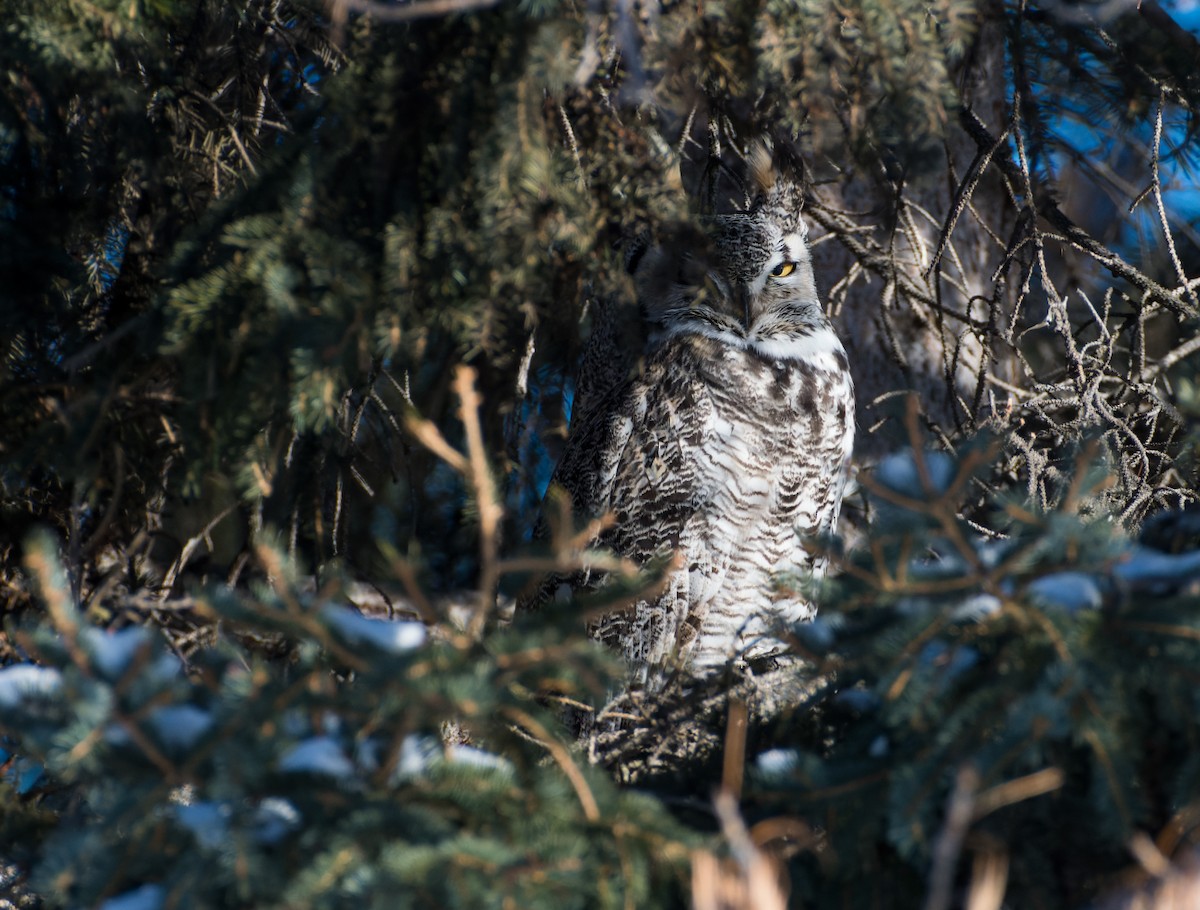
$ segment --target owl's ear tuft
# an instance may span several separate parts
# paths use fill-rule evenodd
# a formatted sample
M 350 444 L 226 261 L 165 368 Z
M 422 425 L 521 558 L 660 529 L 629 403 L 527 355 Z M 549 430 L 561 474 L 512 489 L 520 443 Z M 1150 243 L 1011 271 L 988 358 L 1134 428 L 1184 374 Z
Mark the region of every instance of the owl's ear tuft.
M 748 156 L 749 174 L 752 180 L 758 208 L 779 213 L 790 213 L 798 216 L 804 205 L 803 165 L 785 148 L 772 149 L 766 142 L 759 142 Z
M 779 174 L 774 162 L 771 151 L 766 144 L 761 142 L 756 144 L 749 157 L 750 173 L 756 190 L 763 195 L 770 195 L 775 188 Z

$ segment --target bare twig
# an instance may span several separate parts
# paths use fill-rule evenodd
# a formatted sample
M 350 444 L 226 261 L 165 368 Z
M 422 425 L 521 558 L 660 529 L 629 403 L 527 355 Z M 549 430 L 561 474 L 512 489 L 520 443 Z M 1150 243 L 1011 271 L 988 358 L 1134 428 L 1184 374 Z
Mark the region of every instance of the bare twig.
M 970 203 L 974 191 L 995 154 L 1007 139 L 1011 128 L 1007 125 L 991 146 L 979 148 L 974 159 L 958 188 L 950 211 L 947 215 L 933 258 L 926 272 L 927 276 L 939 267 L 942 257 L 959 218 Z
M 1143 292 L 1146 297 L 1156 301 L 1179 315 L 1191 316 L 1196 314 L 1195 308 L 1180 300 L 1178 294 L 1165 288 L 1090 236 L 1061 211 L 1056 204 L 1039 192 L 1029 202 L 1035 202 L 1037 213 L 1063 234 L 1068 243 L 1077 249 L 1088 254 L 1117 278 L 1126 280 Z M 967 106 L 960 111 L 960 122 L 981 148 L 994 148 L 997 140 L 973 111 Z M 1022 184 L 1024 178 L 1017 164 L 1006 156 L 1000 155 L 992 159 L 1010 179 Z
M 519 401 L 523 401 L 528 393 L 528 378 L 535 351 L 535 331 L 531 331 L 527 340 L 526 347 L 518 368 L 516 384 L 516 396 Z
M 1151 157 L 1152 187 L 1157 212 L 1167 246 L 1170 258 L 1180 282 L 1182 292 L 1186 293 L 1193 307 L 1200 308 L 1200 302 L 1190 284 L 1177 251 L 1162 195 L 1160 169 L 1160 155 L 1164 110 L 1166 102 L 1166 91 L 1162 90 L 1155 118 Z
M 164 600 L 170 595 L 179 574 L 186 566 L 194 553 L 201 543 L 208 543 L 211 549 L 212 544 L 210 536 L 215 527 L 237 508 L 238 504 L 234 503 L 224 509 L 211 520 L 194 536 L 186 542 L 180 553 L 167 572 L 159 590 L 159 597 Z

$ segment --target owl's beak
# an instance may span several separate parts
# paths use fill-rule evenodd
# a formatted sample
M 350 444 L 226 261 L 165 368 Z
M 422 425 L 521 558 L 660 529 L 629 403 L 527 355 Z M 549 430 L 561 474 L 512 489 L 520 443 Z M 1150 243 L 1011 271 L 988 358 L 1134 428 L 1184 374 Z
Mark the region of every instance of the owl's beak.
M 737 309 L 741 309 L 743 313 L 743 326 L 747 333 L 750 331 L 753 318 L 750 290 L 744 285 L 739 283 L 735 285 L 734 289 L 735 305 Z

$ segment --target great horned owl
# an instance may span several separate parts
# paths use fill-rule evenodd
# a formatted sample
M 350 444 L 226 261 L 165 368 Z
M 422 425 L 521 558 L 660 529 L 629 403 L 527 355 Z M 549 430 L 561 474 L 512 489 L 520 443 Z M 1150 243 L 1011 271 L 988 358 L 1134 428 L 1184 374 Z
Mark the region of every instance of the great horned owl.
M 854 434 L 854 397 L 846 354 L 818 300 L 801 211 L 803 196 L 797 184 L 764 159 L 752 166 L 752 200 L 742 211 L 706 219 L 707 250 L 686 253 L 650 248 L 632 264 L 646 331 L 646 349 L 639 369 L 623 381 L 594 383 L 586 408 L 577 408 L 568 443 L 552 480 L 569 494 L 576 514 L 591 518 L 612 512 L 616 520 L 593 542 L 639 564 L 673 556 L 673 567 L 658 593 L 592 623 L 591 634 L 623 653 L 641 679 L 676 666 L 700 675 L 733 661 L 753 661 L 782 651 L 777 627 L 813 618 L 814 606 L 778 582 L 781 576 L 824 572 L 805 549 L 804 539 L 833 531 L 845 487 Z M 567 580 L 573 588 L 597 585 L 596 574 Z

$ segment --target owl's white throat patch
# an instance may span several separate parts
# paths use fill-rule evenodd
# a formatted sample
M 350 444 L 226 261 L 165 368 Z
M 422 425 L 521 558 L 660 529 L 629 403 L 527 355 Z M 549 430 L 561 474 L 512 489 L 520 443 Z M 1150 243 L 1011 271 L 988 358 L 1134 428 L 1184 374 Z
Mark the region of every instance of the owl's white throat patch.
M 806 334 L 777 335 L 764 338 L 752 336 L 741 340 L 745 348 L 768 360 L 793 361 L 801 361 L 815 364 L 829 362 L 831 366 L 839 353 L 845 356 L 844 348 L 839 338 L 829 327 L 814 327 L 813 332 Z
M 670 334 L 696 333 L 711 338 L 733 348 L 750 353 L 767 361 L 787 363 L 802 363 L 816 369 L 831 371 L 845 369 L 846 358 L 844 346 L 832 328 L 827 325 L 809 325 L 807 333 L 787 332 L 761 337 L 753 328 L 748 336 L 715 326 L 692 324 L 678 328 Z

